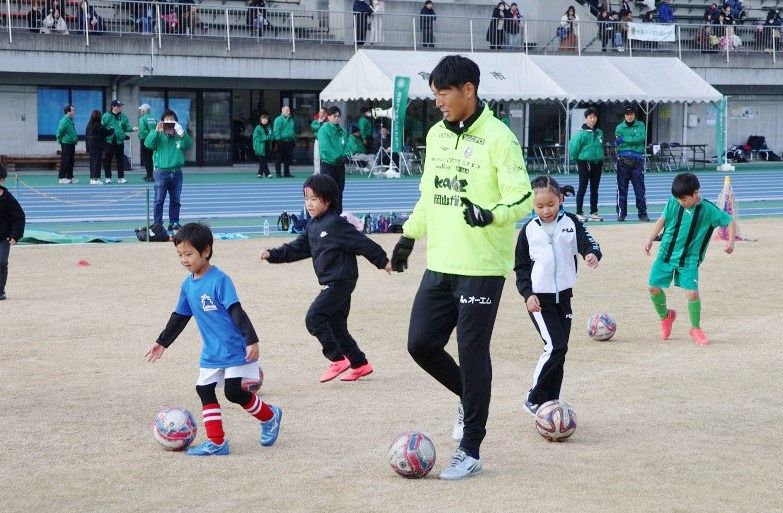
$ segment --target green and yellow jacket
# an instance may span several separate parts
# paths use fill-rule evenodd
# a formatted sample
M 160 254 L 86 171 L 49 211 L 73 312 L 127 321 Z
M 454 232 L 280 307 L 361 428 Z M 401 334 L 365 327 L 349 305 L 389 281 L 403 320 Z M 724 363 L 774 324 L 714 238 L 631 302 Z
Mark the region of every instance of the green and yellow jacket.
M 427 238 L 427 269 L 438 272 L 467 276 L 506 276 L 513 267 L 514 259 L 516 222 L 530 213 L 532 206 L 532 192 L 520 145 L 514 135 L 504 123 L 496 118 L 486 104 L 479 104 L 476 113 L 464 123 L 465 129 L 441 120 L 428 131 L 426 142 L 427 157 L 420 185 L 421 196 L 403 227 L 403 235 L 415 239 Z M 475 204 L 492 212 L 495 220 L 486 227 L 471 227 L 464 221 L 462 198 L 467 198 Z

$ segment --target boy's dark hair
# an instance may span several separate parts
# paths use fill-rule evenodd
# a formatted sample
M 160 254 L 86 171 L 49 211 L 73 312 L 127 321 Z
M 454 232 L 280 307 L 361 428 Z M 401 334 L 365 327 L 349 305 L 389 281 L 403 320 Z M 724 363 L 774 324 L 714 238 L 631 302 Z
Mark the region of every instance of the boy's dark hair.
M 460 87 L 470 81 L 478 91 L 480 76 L 480 71 L 478 66 L 475 62 L 468 58 L 460 55 L 449 55 L 442 58 L 433 70 L 429 78 L 429 85 L 434 87 L 438 90 L 448 89 L 452 87 Z
M 7 171 L 4 165 L 0 164 L 0 180 L 3 180 L 7 178 Z
M 594 116 L 598 117 L 598 111 L 596 108 L 592 107 L 588 108 L 587 108 L 584 113 L 584 117 L 586 118 L 591 115 L 596 115 Z
M 337 114 L 341 114 L 341 111 L 339 107 L 335 106 L 330 106 L 327 110 L 327 115 L 331 116 L 332 115 Z
M 700 183 L 697 176 L 695 174 L 688 172 L 678 174 L 673 180 L 671 191 L 673 196 L 680 199 L 693 194 L 700 189 Z
M 362 108 L 362 113 L 371 112 L 372 110 L 371 106 L 369 105 L 364 105 Z
M 329 205 L 329 210 L 330 210 L 336 207 L 339 195 L 339 189 L 335 180 L 330 176 L 319 173 L 311 176 L 303 183 L 303 191 L 307 188 L 311 189 L 314 195 Z
M 546 175 L 535 177 L 531 182 L 531 187 L 533 190 L 540 189 L 547 189 L 557 195 L 569 196 L 575 194 L 575 190 L 573 186 L 569 185 L 560 186 L 556 180 Z
M 64 113 L 67 114 L 71 111 L 72 107 L 72 105 L 70 104 L 65 104 L 63 108 Z
M 161 117 L 161 121 L 165 120 L 166 117 L 173 117 L 178 123 L 178 118 L 176 114 L 173 110 L 169 109 L 165 110 Z
M 209 261 L 213 254 L 213 244 L 214 240 L 210 228 L 204 224 L 191 222 L 184 225 L 177 231 L 173 237 L 173 242 L 175 246 L 180 244 L 186 242 L 193 246 L 199 253 L 203 253 L 206 248 L 210 249 L 209 253 L 206 257 Z
M 352 134 L 357 133 L 361 132 L 360 131 L 358 127 L 359 126 L 353 125 L 350 128 L 350 133 Z

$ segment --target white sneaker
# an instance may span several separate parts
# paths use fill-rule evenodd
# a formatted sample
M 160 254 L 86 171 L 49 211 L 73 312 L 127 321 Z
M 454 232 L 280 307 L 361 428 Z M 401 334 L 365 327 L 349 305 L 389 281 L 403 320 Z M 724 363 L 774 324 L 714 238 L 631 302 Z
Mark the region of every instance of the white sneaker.
M 473 458 L 467 455 L 463 449 L 458 448 L 453 455 L 450 462 L 446 468 L 440 473 L 439 478 L 449 480 L 459 480 L 480 473 L 482 469 L 482 464 L 481 460 Z
M 464 429 L 464 409 L 461 400 L 458 405 L 458 410 L 457 417 L 454 424 L 452 434 L 452 438 L 456 441 L 461 441 L 463 437 Z
M 60 178 L 59 180 L 58 178 L 58 183 L 61 184 L 66 184 L 70 182 L 68 180 L 64 178 Z
M 591 221 L 603 222 L 603 218 L 600 215 L 596 213 L 591 213 L 589 218 L 590 220 Z
M 584 223 L 586 219 L 586 218 L 584 215 L 580 214 L 575 214 L 576 218 L 581 222 Z
M 98 179 L 91 179 L 90 182 L 91 185 L 100 185 L 103 183 Z
M 79 179 L 76 177 L 75 177 L 70 180 L 70 183 L 77 184 L 75 183 L 79 183 Z
M 112 179 L 110 178 L 106 178 L 104 182 L 106 184 L 110 184 L 112 183 Z
M 123 184 L 127 183 L 127 180 L 124 178 L 117 179 L 119 184 Z

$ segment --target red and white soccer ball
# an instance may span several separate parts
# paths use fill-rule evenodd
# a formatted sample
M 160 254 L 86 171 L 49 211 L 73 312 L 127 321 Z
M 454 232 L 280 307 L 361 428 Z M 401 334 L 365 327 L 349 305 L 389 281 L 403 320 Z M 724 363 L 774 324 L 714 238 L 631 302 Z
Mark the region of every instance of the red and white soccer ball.
M 192 413 L 186 409 L 181 407 L 170 407 L 162 410 L 157 414 L 152 423 L 152 428 L 155 439 L 162 445 L 164 449 L 174 451 L 181 451 L 190 445 L 196 437 L 197 429 L 196 421 Z
M 617 330 L 617 326 L 615 322 L 609 314 L 605 312 L 601 312 L 592 315 L 588 320 L 587 325 L 587 332 L 590 337 L 597 341 L 606 341 L 612 338 Z
M 567 402 L 556 400 L 552 400 L 541 405 L 538 409 L 535 416 L 534 423 L 535 428 L 540 435 L 549 441 L 560 442 L 564 441 L 570 437 L 575 431 L 577 426 L 577 420 L 576 415 L 572 407 Z
M 245 391 L 251 393 L 256 393 L 261 387 L 263 383 L 264 377 L 264 373 L 259 363 L 258 368 L 259 374 L 258 378 L 242 378 L 241 383 L 241 388 Z
M 415 479 L 422 478 L 430 472 L 434 465 L 436 457 L 436 452 L 433 442 L 425 435 L 418 432 L 406 432 L 397 436 L 388 451 L 388 462 L 396 473 L 406 478 Z

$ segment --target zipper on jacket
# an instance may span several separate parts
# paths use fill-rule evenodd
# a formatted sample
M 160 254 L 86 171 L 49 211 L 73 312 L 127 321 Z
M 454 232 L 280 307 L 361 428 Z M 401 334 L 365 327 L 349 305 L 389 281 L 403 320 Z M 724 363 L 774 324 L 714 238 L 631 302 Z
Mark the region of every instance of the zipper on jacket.
M 456 150 L 458 146 L 459 141 L 462 134 L 460 132 L 458 135 L 457 133 L 457 137 L 456 141 L 454 150 L 455 149 Z

